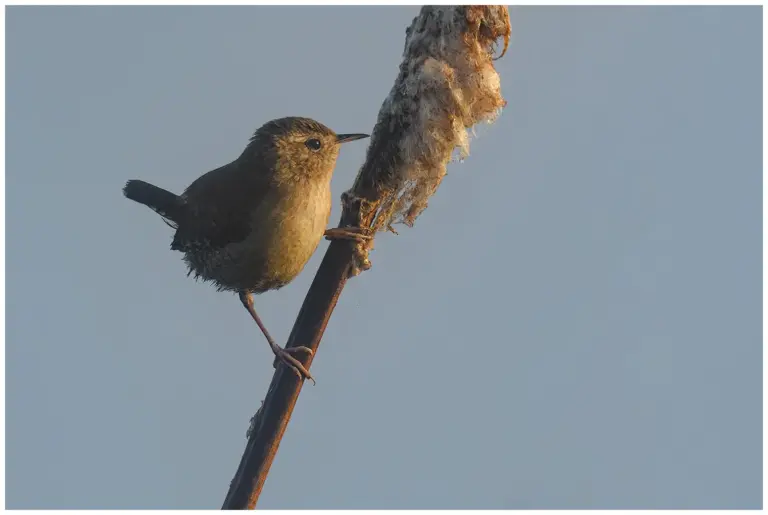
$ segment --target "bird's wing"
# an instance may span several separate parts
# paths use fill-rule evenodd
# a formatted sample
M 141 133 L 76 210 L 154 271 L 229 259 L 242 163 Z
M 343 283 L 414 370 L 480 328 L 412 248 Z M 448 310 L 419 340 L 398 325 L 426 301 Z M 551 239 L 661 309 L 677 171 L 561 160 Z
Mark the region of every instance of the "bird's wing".
M 182 196 L 187 206 L 186 216 L 180 223 L 171 247 L 175 250 L 187 251 L 202 247 L 218 249 L 244 240 L 251 231 L 251 214 L 254 208 L 258 206 L 267 190 L 267 183 L 256 174 L 245 169 L 236 161 L 205 174 L 192 183 Z

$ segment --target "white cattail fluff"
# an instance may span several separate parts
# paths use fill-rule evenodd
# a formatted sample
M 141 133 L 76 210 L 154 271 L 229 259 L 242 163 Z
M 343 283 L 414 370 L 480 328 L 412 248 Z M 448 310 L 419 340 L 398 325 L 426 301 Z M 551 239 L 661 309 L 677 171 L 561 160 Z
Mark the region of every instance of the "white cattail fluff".
M 469 129 L 481 122 L 492 122 L 505 104 L 500 91 L 500 79 L 493 64 L 493 54 L 498 40 L 503 37 L 505 53 L 511 32 L 508 10 L 505 6 L 425 6 L 407 30 L 403 59 L 395 84 L 381 107 L 366 158 L 351 194 L 363 194 L 371 200 L 376 199 L 372 206 L 374 212 L 362 215 L 377 230 L 388 228 L 394 223 L 413 224 L 416 218 L 427 206 L 428 199 L 437 189 L 446 172 L 446 167 L 456 151 L 461 159 L 469 154 Z

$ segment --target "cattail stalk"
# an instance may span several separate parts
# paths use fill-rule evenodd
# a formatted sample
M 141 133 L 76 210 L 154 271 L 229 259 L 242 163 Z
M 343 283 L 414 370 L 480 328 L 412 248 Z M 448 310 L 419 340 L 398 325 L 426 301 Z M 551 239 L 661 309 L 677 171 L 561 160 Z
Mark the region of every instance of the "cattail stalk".
M 364 228 L 374 234 L 400 222 L 412 227 L 418 215 L 427 207 L 427 200 L 437 189 L 455 152 L 463 159 L 469 152 L 469 130 L 478 123 L 493 121 L 506 103 L 501 96 L 500 79 L 493 64 L 497 41 L 503 39 L 502 55 L 506 52 L 511 32 L 508 9 L 504 6 L 425 6 L 407 29 L 403 59 L 395 84 L 381 107 L 364 163 L 351 189 L 341 197 L 344 205 L 340 227 Z M 302 387 L 296 374 L 282 366 L 278 366 L 262 406 L 254 418 L 246 448 L 222 509 L 254 509 Z M 321 338 L 347 279 L 370 267 L 367 256 L 373 244 L 334 239 L 330 244 L 301 308 L 286 346 L 307 346 L 317 353 Z M 304 365 L 310 368 L 311 356 Z

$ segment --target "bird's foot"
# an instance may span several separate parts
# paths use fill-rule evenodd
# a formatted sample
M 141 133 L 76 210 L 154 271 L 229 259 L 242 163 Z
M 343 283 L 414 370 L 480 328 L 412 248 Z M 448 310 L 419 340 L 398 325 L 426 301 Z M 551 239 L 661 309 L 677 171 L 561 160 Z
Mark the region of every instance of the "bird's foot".
M 308 347 L 302 346 L 286 348 L 282 348 L 276 345 L 272 349 L 276 357 L 275 359 L 274 366 L 277 367 L 278 362 L 281 362 L 294 371 L 298 376 L 300 380 L 309 379 L 316 385 L 316 382 L 310 373 L 298 359 L 293 354 L 304 353 L 311 356 L 315 353 Z
M 371 229 L 362 227 L 337 227 L 325 231 L 324 235 L 328 240 L 339 239 L 345 239 L 360 242 L 367 242 L 373 239 L 373 232 Z
M 326 230 L 325 235 L 326 239 L 344 239 L 351 240 L 355 242 L 353 262 L 349 272 L 349 277 L 353 277 L 371 268 L 372 265 L 368 256 L 373 247 L 374 237 L 374 230 L 366 227 L 340 227 Z

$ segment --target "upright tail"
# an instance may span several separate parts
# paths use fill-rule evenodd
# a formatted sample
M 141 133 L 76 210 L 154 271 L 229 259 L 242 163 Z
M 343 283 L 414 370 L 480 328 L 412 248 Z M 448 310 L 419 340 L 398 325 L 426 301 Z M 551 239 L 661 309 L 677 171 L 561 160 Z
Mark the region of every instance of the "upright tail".
M 127 198 L 147 206 L 164 218 L 176 224 L 178 224 L 182 215 L 184 204 L 180 197 L 166 190 L 143 181 L 139 180 L 129 180 L 123 188 L 123 193 Z

